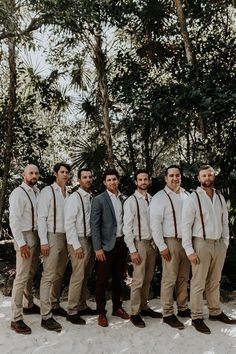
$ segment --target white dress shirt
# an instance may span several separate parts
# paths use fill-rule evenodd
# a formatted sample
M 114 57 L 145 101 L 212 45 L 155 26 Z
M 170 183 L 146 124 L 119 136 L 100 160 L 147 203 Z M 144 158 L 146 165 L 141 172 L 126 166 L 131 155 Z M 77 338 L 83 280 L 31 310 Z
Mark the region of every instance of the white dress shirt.
M 206 235 L 206 239 L 211 239 L 215 240 L 223 238 L 226 247 L 228 247 L 229 241 L 228 213 L 224 197 L 220 193 L 221 203 L 219 198 L 214 189 L 213 200 L 209 197 L 203 188 L 197 187 L 197 192 L 199 196 L 202 209 L 204 224 Z M 195 252 L 193 248 L 192 241 L 192 236 L 196 237 L 203 238 L 203 231 L 200 213 L 199 206 L 196 194 L 194 192 L 184 201 L 182 223 L 183 238 L 182 242 L 184 248 L 187 255 L 191 255 Z
M 173 211 L 169 197 L 170 197 L 172 201 L 176 217 L 177 235 L 178 239 L 182 237 L 181 223 L 183 202 L 188 196 L 187 192 L 182 188 L 180 188 L 179 193 L 176 193 L 166 186 L 165 188 L 154 195 L 151 201 L 149 208 L 150 221 L 151 233 L 154 241 L 161 252 L 167 248 L 164 238 L 171 237 L 175 237 L 175 226 L 174 222 Z M 166 194 L 168 192 L 169 198 Z M 165 194 L 164 190 L 167 192 Z
M 141 236 L 140 234 L 142 240 L 152 240 L 150 229 L 148 217 L 148 205 L 151 200 L 151 196 L 147 193 L 147 201 L 144 196 L 136 190 L 134 194 L 135 198 L 132 194 L 124 203 L 124 221 L 123 232 L 125 241 L 129 249 L 130 253 L 136 252 L 137 251 L 134 243 L 134 239 L 139 240 L 139 227 L 138 218 L 137 203 L 135 197 L 136 197 L 138 202 L 140 214 L 140 222 Z M 147 202 L 148 199 L 148 204 Z
M 38 231 L 40 239 L 41 245 L 48 244 L 48 240 L 47 233 L 49 232 L 54 233 L 54 199 L 52 190 L 50 186 L 46 186 L 41 192 L 39 196 L 38 207 Z M 55 194 L 56 204 L 56 233 L 65 233 L 64 224 L 64 205 L 68 195 L 66 192 L 66 199 L 64 196 L 59 185 L 55 181 L 52 185 Z
M 120 237 L 124 234 L 122 234 L 123 224 L 123 208 L 122 203 L 120 198 L 121 196 L 121 194 L 118 190 L 118 194 L 116 195 L 113 193 L 107 190 L 108 193 L 112 202 L 112 203 L 115 213 L 117 224 L 117 232 L 116 237 Z
M 84 219 L 82 203 L 80 197 L 77 192 L 74 192 L 67 200 L 65 204 L 65 229 L 66 233 L 67 243 L 73 246 L 74 249 L 77 249 L 81 247 L 80 241 L 79 241 L 78 237 L 84 237 L 84 232 L 86 229 L 86 238 L 91 236 L 90 226 L 90 222 L 91 200 L 92 198 L 90 193 L 86 191 L 79 187 L 78 191 L 82 198 L 84 207 L 85 215 L 85 228 L 84 225 Z
M 23 236 L 22 231 L 28 231 L 32 230 L 32 209 L 30 201 L 24 190 L 20 186 L 13 190 L 9 198 L 9 216 L 10 226 L 13 236 L 19 247 L 24 246 L 26 243 Z M 23 182 L 21 185 L 27 192 L 31 199 L 34 209 L 34 229 L 37 230 L 37 203 L 39 191 L 36 186 L 32 187 Z

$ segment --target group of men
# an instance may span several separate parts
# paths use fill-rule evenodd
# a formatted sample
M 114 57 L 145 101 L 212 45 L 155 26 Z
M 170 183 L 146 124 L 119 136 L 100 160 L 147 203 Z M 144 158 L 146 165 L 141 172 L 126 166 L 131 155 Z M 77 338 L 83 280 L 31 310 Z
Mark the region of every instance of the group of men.
M 90 168 L 84 168 L 78 171 L 79 188 L 69 196 L 65 186 L 69 178 L 70 166 L 64 163 L 59 163 L 54 166 L 55 182 L 39 192 L 36 186 L 39 176 L 38 168 L 34 165 L 28 165 L 23 172 L 23 183 L 10 194 L 10 225 L 13 236 L 16 253 L 16 275 L 13 286 L 12 297 L 12 315 L 11 328 L 18 333 L 28 334 L 32 331 L 23 320 L 23 314 L 41 313 L 41 326 L 49 330 L 61 331 L 62 327 L 53 316 L 64 316 L 70 323 L 83 325 L 87 322 L 80 316 L 98 315 L 98 324 L 103 327 L 109 326 L 106 311 L 106 288 L 111 277 L 112 305 L 112 315 L 131 321 L 134 326 L 141 328 L 145 327 L 144 317 L 163 318 L 163 322 L 174 328 L 183 329 L 184 325 L 178 318 L 191 317 L 193 326 L 200 332 L 210 334 L 210 330 L 203 320 L 203 295 L 205 295 L 209 312 L 209 320 L 219 321 L 229 324 L 236 324 L 236 319 L 232 319 L 222 312 L 220 306 L 219 291 L 221 274 L 229 241 L 228 214 L 224 198 L 214 187 L 215 173 L 212 167 L 208 165 L 201 166 L 198 173 L 200 187 L 190 194 L 181 187 L 181 169 L 176 165 L 170 165 L 165 172 L 166 187 L 152 197 L 148 192 L 151 182 L 151 178 L 148 170 L 142 169 L 135 171 L 136 192 L 127 198 L 119 191 L 119 173 L 114 169 L 106 170 L 103 176 L 104 192 L 94 198 L 91 193 L 93 177 Z M 156 263 L 157 247 L 162 258 L 161 302 L 163 307 L 163 313 L 151 309 L 148 302 L 150 286 Z M 131 302 L 130 316 L 122 306 L 122 287 L 127 269 L 127 249 L 133 265 L 133 273 L 130 298 Z M 40 250 L 42 255 L 43 269 L 40 287 L 40 309 L 33 301 L 32 290 L 33 278 L 37 267 Z M 60 306 L 61 286 L 69 255 L 71 261 L 72 271 L 69 285 L 67 311 Z M 96 309 L 91 308 L 86 304 L 87 280 L 93 268 L 96 260 Z M 190 284 L 190 309 L 188 305 L 188 292 L 190 265 L 192 269 L 192 276 Z M 177 317 L 174 312 L 174 295 L 177 303 Z

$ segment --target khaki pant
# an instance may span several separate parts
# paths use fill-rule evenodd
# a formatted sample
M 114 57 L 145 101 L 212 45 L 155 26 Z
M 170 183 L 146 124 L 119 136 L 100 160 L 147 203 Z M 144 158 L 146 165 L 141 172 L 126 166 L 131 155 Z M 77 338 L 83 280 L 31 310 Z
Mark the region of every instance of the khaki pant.
M 139 313 L 140 310 L 144 310 L 148 308 L 148 302 L 150 286 L 151 280 L 152 280 L 155 267 L 156 259 L 157 252 L 152 243 L 152 241 L 148 240 L 143 240 L 139 241 L 135 241 L 136 248 L 140 255 L 141 259 L 141 264 L 137 265 L 133 263 L 133 277 L 131 285 L 131 315 L 135 315 Z
M 39 256 L 39 240 L 37 231 L 34 232 L 30 231 L 24 231 L 23 234 L 25 240 L 30 250 L 30 258 L 24 259 L 21 255 L 20 249 L 16 242 L 14 242 L 14 246 L 16 253 L 16 274 L 13 286 L 12 293 L 12 300 L 11 304 L 12 308 L 12 320 L 17 321 L 23 319 L 22 307 L 29 308 L 33 306 L 33 300 L 32 291 L 33 279 L 37 268 Z
M 200 260 L 200 264 L 196 265 L 192 265 L 192 275 L 190 291 L 190 298 L 192 318 L 193 319 L 203 318 L 203 293 L 205 289 L 206 298 L 209 311 L 209 314 L 214 316 L 221 313 L 220 304 L 220 286 L 221 274 L 225 259 L 227 248 L 222 239 L 218 240 L 205 240 L 201 238 L 195 237 L 193 239 L 193 247 Z
M 174 302 L 174 298 L 173 295 L 175 290 L 177 306 L 179 311 L 185 311 L 188 307 L 187 303 L 188 299 L 188 295 L 187 291 L 190 269 L 190 263 L 183 248 L 181 243 L 181 239 L 169 238 L 165 238 L 165 242 L 169 250 L 172 259 L 168 262 L 162 258 L 162 270 L 161 293 L 161 302 L 163 306 L 163 316 L 166 317 L 174 314 L 174 310 L 173 306 Z
M 52 316 L 51 312 L 51 308 L 55 309 L 59 307 L 61 291 L 61 286 L 67 263 L 68 257 L 66 242 L 66 237 L 64 233 L 48 233 L 49 256 L 43 258 L 43 271 L 40 286 L 40 294 L 41 314 L 43 319 L 45 320 Z
M 68 304 L 67 311 L 69 315 L 74 315 L 79 311 L 83 310 L 87 308 L 86 300 L 87 296 L 87 279 L 91 272 L 94 265 L 95 259 L 94 253 L 92 249 L 91 237 L 84 238 L 80 237 L 79 240 L 83 249 L 84 253 L 84 258 L 76 258 L 74 254 L 74 249 L 72 245 L 68 245 L 68 249 L 71 260 L 72 270 L 69 287 L 68 298 Z

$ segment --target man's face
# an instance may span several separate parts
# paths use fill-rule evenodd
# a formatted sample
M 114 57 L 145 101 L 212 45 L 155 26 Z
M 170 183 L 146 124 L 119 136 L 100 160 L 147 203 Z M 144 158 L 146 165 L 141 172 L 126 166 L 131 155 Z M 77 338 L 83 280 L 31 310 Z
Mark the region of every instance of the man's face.
M 39 176 L 39 171 L 37 167 L 37 166 L 32 165 L 28 165 L 25 169 L 23 173 L 24 182 L 30 186 L 32 187 L 33 186 L 38 182 Z
M 203 170 L 200 171 L 198 177 L 198 179 L 202 187 L 206 187 L 204 188 L 210 187 L 214 184 L 215 178 L 215 173 L 213 168 L 211 166 L 210 168 Z
M 105 181 L 103 181 L 104 185 L 105 185 L 106 189 L 112 193 L 116 194 L 118 190 L 119 182 L 119 180 L 116 175 L 107 175 Z
M 80 178 L 78 178 L 78 181 L 80 185 L 80 188 L 85 189 L 83 190 L 88 191 L 90 190 L 92 185 L 93 179 L 91 171 L 82 171 L 81 174 Z
M 169 171 L 168 172 L 166 177 L 165 175 L 165 181 L 167 185 L 171 190 L 175 191 L 179 189 L 180 188 L 181 180 L 181 174 L 178 168 L 171 168 L 167 170 Z
M 136 184 L 138 190 L 142 190 L 146 191 L 150 185 L 151 181 L 147 173 L 139 173 L 136 178 L 135 184 Z
M 62 166 L 61 166 L 59 170 L 57 171 L 59 172 L 54 172 L 54 176 L 56 177 L 56 183 L 59 185 L 64 184 L 68 181 L 69 177 L 69 172 L 66 167 Z

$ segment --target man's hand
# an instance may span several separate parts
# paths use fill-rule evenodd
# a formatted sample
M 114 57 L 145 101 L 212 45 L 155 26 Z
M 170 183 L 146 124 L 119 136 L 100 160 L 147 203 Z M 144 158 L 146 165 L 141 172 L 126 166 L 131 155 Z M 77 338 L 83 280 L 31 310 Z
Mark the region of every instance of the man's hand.
M 194 253 L 190 255 L 189 254 L 188 258 L 191 263 L 195 265 L 200 264 L 200 260 L 197 254 L 195 253 Z
M 25 245 L 20 247 L 21 257 L 25 259 L 31 258 L 30 257 L 30 250 L 27 244 Z
M 74 249 L 74 256 L 77 258 L 82 259 L 84 256 L 84 252 L 82 247 L 81 247 L 77 249 Z
M 140 255 L 137 251 L 135 252 L 130 253 L 130 255 L 132 263 L 137 264 L 135 265 L 139 265 L 141 263 L 141 259 Z
M 100 249 L 100 250 L 95 251 L 96 258 L 97 260 L 102 262 L 106 260 L 105 254 L 103 250 L 104 249 Z
M 169 251 L 167 247 L 166 249 L 160 252 L 160 254 L 168 263 L 171 259 L 171 256 Z
M 49 245 L 47 244 L 43 244 L 45 245 L 41 245 L 41 253 L 42 255 L 47 257 L 48 255 L 49 257 Z

